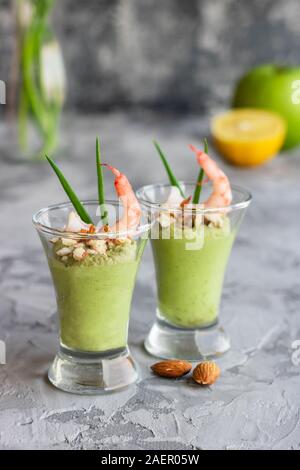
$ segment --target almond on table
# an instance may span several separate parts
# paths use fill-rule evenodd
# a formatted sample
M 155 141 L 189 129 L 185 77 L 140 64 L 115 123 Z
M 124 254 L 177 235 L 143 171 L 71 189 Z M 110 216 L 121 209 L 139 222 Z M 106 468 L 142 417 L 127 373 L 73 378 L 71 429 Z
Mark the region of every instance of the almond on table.
M 195 382 L 201 385 L 211 385 L 217 380 L 220 375 L 221 372 L 219 367 L 215 362 L 209 361 L 205 361 L 203 362 L 198 364 L 194 370 L 193 373 L 193 378 Z
M 172 378 L 177 378 L 187 374 L 192 368 L 192 364 L 187 361 L 183 360 L 166 360 L 155 363 L 151 367 L 152 371 L 156 374 L 163 377 Z

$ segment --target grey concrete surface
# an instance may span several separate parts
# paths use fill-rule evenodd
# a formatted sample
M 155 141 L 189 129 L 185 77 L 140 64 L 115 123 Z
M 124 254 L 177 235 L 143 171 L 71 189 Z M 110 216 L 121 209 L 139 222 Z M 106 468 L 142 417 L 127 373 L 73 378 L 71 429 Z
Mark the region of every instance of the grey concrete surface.
M 246 187 L 253 193 L 254 201 L 246 216 L 232 253 L 225 282 L 221 312 L 221 318 L 232 338 L 232 351 L 221 361 L 222 375 L 216 384 L 209 388 L 200 388 L 185 380 L 171 381 L 152 376 L 149 367 L 154 360 L 143 350 L 142 343 L 154 318 L 155 290 L 151 254 L 148 247 L 139 272 L 133 303 L 130 330 L 130 347 L 141 368 L 142 381 L 122 392 L 99 397 L 83 397 L 66 394 L 51 387 L 45 379 L 45 373 L 57 349 L 57 329 L 54 294 L 42 248 L 31 224 L 31 214 L 39 208 L 65 199 L 53 173 L 45 164 L 16 164 L 13 142 L 5 126 L 0 124 L 0 209 L 1 219 L 0 242 L 0 338 L 7 344 L 7 365 L 0 365 L 0 449 L 300 449 L 300 356 L 292 347 L 293 341 L 300 340 L 300 250 L 299 246 L 300 160 L 299 150 L 278 156 L 275 160 L 257 169 L 241 170 L 222 163 L 232 182 Z M 177 175 L 183 178 L 194 178 L 199 171 L 185 144 L 198 142 L 207 132 L 207 120 L 194 116 L 178 119 L 159 115 L 118 113 L 88 117 L 64 117 L 60 164 L 83 198 L 96 196 L 96 177 L 94 169 L 94 139 L 96 134 L 102 135 L 104 159 L 127 173 L 136 188 L 145 183 L 165 180 L 164 172 L 151 143 L 151 138 L 156 137 L 166 151 Z

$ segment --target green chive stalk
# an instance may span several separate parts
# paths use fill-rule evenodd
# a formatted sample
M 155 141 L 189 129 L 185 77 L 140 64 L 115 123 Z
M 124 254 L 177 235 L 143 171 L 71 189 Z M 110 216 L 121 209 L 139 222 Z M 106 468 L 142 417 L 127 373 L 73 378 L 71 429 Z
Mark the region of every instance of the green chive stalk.
M 74 208 L 79 216 L 82 220 L 84 222 L 88 224 L 93 224 L 93 222 L 79 199 L 71 186 L 61 171 L 55 163 L 50 157 L 46 156 L 46 158 L 56 174 L 62 186 L 70 200 Z
M 201 168 L 199 172 L 196 185 L 193 196 L 192 202 L 193 204 L 197 204 L 199 203 L 202 189 L 202 184 L 204 176 L 204 170 Z M 208 153 L 208 143 L 206 138 L 203 139 L 204 151 L 206 153 Z
M 106 219 L 108 214 L 105 205 L 105 198 L 104 181 L 101 163 L 103 163 L 101 161 L 100 142 L 98 136 L 96 139 L 96 165 L 97 169 L 98 189 L 98 198 L 100 207 L 101 215 L 101 220 Z
M 185 199 L 185 196 L 183 192 L 177 179 L 173 173 L 168 162 L 159 145 L 156 141 L 153 141 L 153 143 L 160 157 L 165 168 L 171 185 L 177 187 L 180 192 L 181 196 Z

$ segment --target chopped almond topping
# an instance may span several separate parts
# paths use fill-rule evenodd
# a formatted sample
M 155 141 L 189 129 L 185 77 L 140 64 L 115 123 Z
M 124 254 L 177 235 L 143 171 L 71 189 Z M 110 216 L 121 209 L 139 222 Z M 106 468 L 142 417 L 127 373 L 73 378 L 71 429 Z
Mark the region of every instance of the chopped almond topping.
M 115 245 L 117 246 L 120 245 L 124 244 L 126 241 L 126 239 L 111 239 L 111 242 Z
M 92 255 L 96 255 L 97 254 L 96 250 L 92 249 L 87 249 L 87 253 Z
M 64 247 L 60 249 L 55 253 L 59 256 L 65 256 L 71 254 L 73 250 L 72 248 Z
M 68 247 L 76 245 L 77 241 L 73 239 L 69 238 L 61 238 L 61 241 L 63 245 Z
M 208 213 L 206 214 L 205 215 L 205 220 L 207 224 L 211 227 L 222 228 L 224 225 L 224 215 L 220 213 Z
M 105 240 L 101 240 L 93 239 L 87 241 L 87 245 L 98 253 L 101 254 L 105 254 L 106 250 L 106 244 Z
M 87 254 L 85 250 L 83 248 L 79 247 L 80 248 L 75 248 L 75 250 L 73 252 L 73 258 L 78 261 L 81 261 Z

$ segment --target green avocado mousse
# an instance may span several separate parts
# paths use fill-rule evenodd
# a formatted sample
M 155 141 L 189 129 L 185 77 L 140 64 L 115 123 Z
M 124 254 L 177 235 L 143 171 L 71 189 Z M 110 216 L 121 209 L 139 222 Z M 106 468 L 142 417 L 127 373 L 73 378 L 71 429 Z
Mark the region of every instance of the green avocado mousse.
M 127 343 L 127 333 L 132 295 L 140 257 L 137 253 L 137 241 L 126 238 L 116 245 L 115 240 L 89 240 L 85 243 L 81 242 L 65 247 L 60 239 L 54 242 L 54 256 L 49 258 L 49 264 L 56 291 L 58 310 L 60 321 L 60 336 L 63 347 L 80 351 L 99 352 L 125 348 Z
M 231 230 L 229 218 L 224 218 L 223 225 L 219 227 L 211 224 L 196 228 L 197 232 L 191 229 L 191 237 L 187 237 L 184 232 L 175 225 L 171 226 L 169 239 L 165 238 L 166 227 L 161 229 L 161 238 L 152 240 L 152 247 L 156 271 L 158 295 L 158 303 L 159 315 L 171 324 L 185 328 L 204 327 L 214 324 L 217 320 L 225 270 L 233 242 L 235 233 Z M 199 248 L 195 240 L 195 249 L 188 249 L 187 244 L 192 246 L 191 239 L 199 239 Z
M 96 163 L 98 183 L 98 201 L 81 202 L 54 161 L 47 158 L 69 198 L 70 202 L 40 210 L 33 219 L 45 249 L 56 295 L 59 322 L 60 340 L 60 349 L 49 371 L 48 377 L 53 385 L 68 392 L 84 394 L 95 394 L 124 387 L 134 382 L 138 378 L 136 366 L 127 347 L 128 327 L 132 297 L 138 268 L 147 239 L 149 230 L 149 224 L 143 223 L 140 205 L 126 176 L 114 167 L 100 163 L 100 146 L 97 138 L 96 149 Z M 115 189 L 118 197 L 117 201 L 105 200 L 102 167 L 108 168 L 113 174 Z
M 226 352 L 230 346 L 229 338 L 219 323 L 219 310 L 223 287 L 223 283 L 227 265 L 235 237 L 246 208 L 252 199 L 248 192 L 230 184 L 229 179 L 207 152 L 207 141 L 203 152 L 190 145 L 200 167 L 196 183 L 179 182 L 173 173 L 160 147 L 155 143 L 156 147 L 168 174 L 170 184 L 159 184 L 146 186 L 137 191 L 137 196 L 141 204 L 148 212 L 148 218 L 154 221 L 150 235 L 156 276 L 157 294 L 157 319 L 146 340 L 145 345 L 148 352 L 159 357 L 197 360 L 205 356 L 213 356 Z

